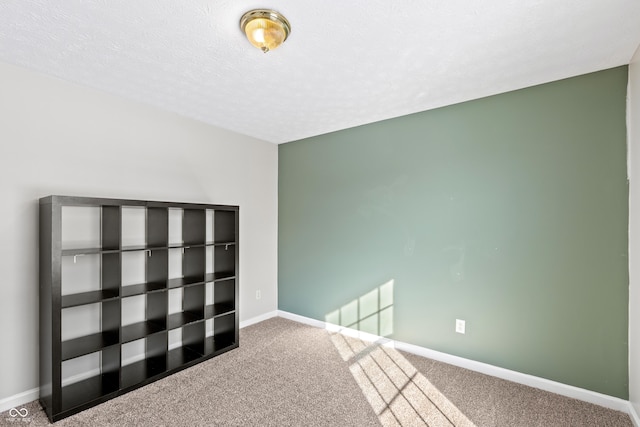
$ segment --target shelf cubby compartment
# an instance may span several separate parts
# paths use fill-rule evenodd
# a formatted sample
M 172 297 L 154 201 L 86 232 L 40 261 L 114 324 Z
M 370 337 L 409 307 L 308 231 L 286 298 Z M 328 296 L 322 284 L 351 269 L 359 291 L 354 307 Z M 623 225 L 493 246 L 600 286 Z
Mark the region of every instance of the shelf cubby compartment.
M 229 210 L 215 210 L 213 221 L 214 232 L 213 241 L 216 243 L 227 243 L 236 242 L 237 236 L 237 221 L 236 216 L 237 212 Z
M 123 388 L 131 387 L 162 375 L 167 369 L 167 332 L 163 331 L 129 343 L 123 344 L 122 349 L 122 370 L 121 379 Z
M 168 286 L 171 287 L 176 287 L 175 283 L 183 278 L 183 257 L 184 247 L 180 246 L 181 247 L 170 247 L 168 251 L 168 277 L 169 281 Z
M 208 245 L 213 244 L 214 240 L 214 209 L 205 209 L 205 243 Z
M 152 283 L 143 283 L 132 285 L 122 287 L 121 292 L 121 297 L 126 297 L 145 294 L 151 292 L 164 290 L 167 286 L 166 282 L 156 282 Z
M 119 249 L 126 250 L 143 249 L 147 247 L 146 240 L 146 217 L 147 213 L 144 206 L 122 206 L 121 209 L 120 245 Z
M 95 303 L 119 297 L 120 283 L 120 254 L 116 252 L 84 254 L 61 256 L 61 302 L 62 308 Z
M 183 276 L 187 281 L 194 282 L 200 282 L 204 281 L 205 271 L 205 256 L 206 250 L 204 246 L 196 246 L 192 247 L 185 247 L 183 253 Z
M 206 275 L 204 275 L 200 277 L 192 277 L 186 278 L 182 277 L 170 279 L 168 281 L 167 288 L 180 288 L 204 283 L 206 279 Z
M 119 343 L 119 332 L 115 329 L 110 331 L 104 331 L 69 340 L 63 341 L 61 346 L 62 360 L 67 360 L 98 351 L 102 349 Z
M 214 282 L 223 280 L 227 280 L 235 277 L 235 272 L 231 271 L 226 271 L 228 272 L 210 273 L 206 274 L 205 277 L 205 282 Z
M 169 259 L 169 274 L 168 287 L 173 288 L 182 287 L 197 284 L 204 283 L 205 279 L 205 246 L 188 246 L 175 249 L 169 249 L 170 254 Z
M 60 356 L 62 361 L 68 360 L 96 352 L 119 343 L 119 333 L 120 299 L 115 299 L 98 303 L 80 305 L 66 308 L 61 311 L 61 337 Z
M 235 342 L 236 330 L 237 332 L 236 323 L 236 318 L 235 313 L 230 313 L 214 318 L 214 338 L 217 340 L 222 340 L 230 344 Z
M 167 298 L 166 291 L 162 291 L 124 298 L 122 300 L 122 313 L 121 342 L 125 343 L 137 340 L 153 334 L 159 333 L 166 330 L 167 306 Z
M 94 251 L 101 249 L 101 208 L 98 206 L 89 205 L 87 206 L 62 206 L 60 210 L 60 231 L 61 247 L 63 251 L 84 250 L 90 249 Z
M 158 249 L 156 250 L 147 250 L 146 265 L 146 283 L 166 283 L 168 279 L 168 250 L 164 249 Z
M 203 209 L 183 209 L 183 222 L 182 233 L 183 241 L 185 246 L 194 245 L 204 245 L 206 238 L 206 211 Z
M 113 345 L 99 351 L 68 360 L 62 362 L 61 411 L 68 411 L 96 401 L 101 401 L 110 394 L 117 392 L 120 387 L 119 379 L 120 359 L 120 350 L 119 345 Z
M 198 285 L 185 287 L 180 289 L 174 289 L 169 291 L 170 303 L 170 313 L 167 320 L 167 329 L 173 329 L 178 328 L 204 319 L 204 310 L 205 288 L 203 283 Z
M 212 294 L 212 298 L 206 297 L 207 304 L 205 308 L 205 318 L 212 318 L 231 313 L 235 311 L 236 304 L 235 279 L 227 279 L 211 283 Z
M 222 244 L 220 245 L 215 245 L 213 249 L 213 263 L 212 261 L 213 268 L 214 280 L 219 280 L 222 278 L 235 276 L 236 272 L 236 244 Z
M 167 249 L 148 249 L 146 250 L 132 251 L 122 253 L 122 278 L 121 297 L 127 297 L 165 289 L 167 286 Z
M 203 313 L 198 313 L 185 311 L 169 315 L 167 323 L 167 329 L 175 329 L 194 322 L 201 321 L 204 317 Z
M 70 206 L 62 206 L 60 210 L 61 216 L 61 246 L 63 254 L 70 255 L 96 253 L 107 251 L 118 251 L 120 247 L 121 219 L 121 211 L 119 206 L 109 205 L 100 205 L 90 203 L 86 205 Z
M 119 372 L 114 370 L 62 387 L 61 393 L 62 397 L 62 411 L 67 411 L 87 405 L 95 401 L 100 402 L 116 396 L 119 388 Z M 78 412 L 74 410 L 72 413 Z
M 169 242 L 169 234 L 168 230 L 169 224 L 168 209 L 164 207 L 147 207 L 147 229 L 146 227 L 147 234 L 146 239 L 148 248 L 163 248 L 168 246 Z
M 165 249 L 168 245 L 168 232 L 167 230 L 168 218 L 167 208 L 136 206 L 124 206 L 122 209 L 122 240 L 121 251 L 132 251 L 152 249 Z
M 117 289 L 115 290 L 100 290 L 84 292 L 75 294 L 63 295 L 61 299 L 61 304 L 62 308 L 67 308 L 82 305 L 86 305 L 101 302 L 119 298 L 118 291 Z
M 122 342 L 125 343 L 133 341 L 147 336 L 165 331 L 166 327 L 164 320 L 160 321 L 145 321 L 133 323 L 128 325 L 122 326 Z
M 146 268 L 146 260 L 149 254 L 144 250 L 136 250 L 134 251 L 125 251 L 121 253 L 121 282 L 123 290 L 135 284 L 142 284 L 147 283 L 145 270 Z
M 235 306 L 230 304 L 213 304 L 205 306 L 205 318 L 208 319 L 235 312 Z
M 213 321 L 212 334 L 205 339 L 205 354 L 218 354 L 227 350 L 237 345 L 238 339 L 236 324 L 236 317 L 235 313 L 228 313 L 206 321 Z
M 182 232 L 183 210 L 184 209 L 172 207 L 168 209 L 168 243 L 169 247 L 179 247 L 183 246 L 183 236 Z
M 169 347 L 171 348 L 168 353 L 168 365 L 169 369 L 175 369 L 185 365 L 189 365 L 201 358 L 205 355 L 205 322 L 202 320 L 197 322 L 188 324 L 182 327 L 169 332 Z M 175 337 L 172 339 L 171 335 Z
M 101 207 L 101 247 L 102 251 L 118 251 L 121 246 L 122 222 L 122 211 L 120 206 L 114 206 L 108 205 Z
M 231 335 L 222 335 L 218 336 L 210 336 L 206 338 L 205 345 L 205 355 L 216 355 L 224 352 L 236 346 L 236 342 Z

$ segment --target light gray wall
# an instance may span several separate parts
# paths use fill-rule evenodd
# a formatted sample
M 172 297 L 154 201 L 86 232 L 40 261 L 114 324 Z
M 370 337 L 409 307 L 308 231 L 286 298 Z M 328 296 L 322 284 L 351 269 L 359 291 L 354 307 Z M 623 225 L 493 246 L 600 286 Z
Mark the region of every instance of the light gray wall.
M 637 261 L 640 256 L 640 47 L 629 67 L 628 110 L 629 158 L 628 162 L 630 185 L 629 189 L 630 193 L 629 236 L 630 243 L 629 248 L 629 273 L 630 277 L 629 298 L 629 399 L 637 415 L 640 415 L 640 265 Z
M 0 286 L 0 404 L 9 402 L 12 396 L 34 390 L 38 385 L 38 265 L 37 202 L 40 197 L 52 194 L 227 204 L 240 204 L 240 321 L 274 311 L 277 306 L 277 145 L 229 132 L 173 114 L 35 73 L 0 62 L 0 271 L 2 275 Z M 263 297 L 259 300 L 254 299 L 259 288 Z

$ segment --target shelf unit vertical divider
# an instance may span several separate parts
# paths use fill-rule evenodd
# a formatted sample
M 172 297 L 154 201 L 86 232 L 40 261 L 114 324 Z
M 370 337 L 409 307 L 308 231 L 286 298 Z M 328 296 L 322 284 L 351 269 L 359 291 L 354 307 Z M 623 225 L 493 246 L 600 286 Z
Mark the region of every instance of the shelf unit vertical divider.
M 183 227 L 182 231 L 185 248 L 183 256 L 183 274 L 188 283 L 199 283 L 199 284 L 183 288 L 183 294 L 182 307 L 183 311 L 198 320 L 194 323 L 183 326 L 182 331 L 182 347 L 201 355 L 205 355 L 205 337 L 206 333 L 204 317 L 205 297 L 206 250 L 205 246 L 206 236 L 206 210 L 202 208 L 183 210 Z
M 121 253 L 122 243 L 122 211 L 121 206 L 115 205 L 101 205 L 100 236 L 101 261 L 100 266 L 100 286 L 103 293 L 107 291 L 117 299 L 101 303 L 101 331 L 116 331 L 118 345 L 102 351 L 101 356 L 101 370 L 103 381 L 117 381 L 117 389 L 121 388 L 121 377 L 120 373 L 121 359 L 121 308 L 120 291 L 122 283 L 122 257 Z
M 145 356 L 147 367 L 147 374 L 155 372 L 149 364 L 155 363 L 155 369 L 163 371 L 167 369 L 168 339 L 167 333 L 168 307 L 168 285 L 169 263 L 168 247 L 169 243 L 169 214 L 167 206 L 158 206 L 149 203 L 146 207 L 146 244 L 149 249 L 149 255 L 146 259 L 146 268 L 145 275 L 147 283 L 162 283 L 161 290 L 146 294 L 146 308 L 145 318 L 160 327 L 163 331 L 145 338 Z

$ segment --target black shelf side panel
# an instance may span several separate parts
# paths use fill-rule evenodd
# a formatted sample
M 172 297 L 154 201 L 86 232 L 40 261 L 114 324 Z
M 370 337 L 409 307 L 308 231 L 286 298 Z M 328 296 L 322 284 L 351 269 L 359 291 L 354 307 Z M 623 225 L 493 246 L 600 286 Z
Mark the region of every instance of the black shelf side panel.
M 54 414 L 60 411 L 60 407 L 54 409 L 53 400 L 54 393 L 59 395 L 59 387 L 54 386 L 54 383 L 60 384 L 60 376 L 59 361 L 56 355 L 60 347 L 60 305 L 61 301 L 59 284 L 56 292 L 53 286 L 53 282 L 61 277 L 61 255 L 55 256 L 54 242 L 56 242 L 59 250 L 61 235 L 61 216 L 59 208 L 56 212 L 54 207 L 50 200 L 41 200 L 39 211 L 39 284 L 40 288 L 39 309 L 39 361 L 40 401 L 49 418 L 52 419 Z

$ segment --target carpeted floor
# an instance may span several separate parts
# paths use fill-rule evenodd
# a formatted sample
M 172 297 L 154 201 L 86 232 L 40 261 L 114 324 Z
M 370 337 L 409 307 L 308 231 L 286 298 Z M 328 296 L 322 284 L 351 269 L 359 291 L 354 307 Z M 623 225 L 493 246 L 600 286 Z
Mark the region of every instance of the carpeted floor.
M 394 350 L 378 344 L 365 342 L 280 318 L 274 318 L 240 330 L 240 348 L 55 423 L 60 426 L 321 426 L 383 426 L 502 426 L 579 427 L 590 426 L 633 427 L 626 414 Z M 12 411 L 0 414 L 0 425 L 48 425 L 48 420 L 36 401 Z

